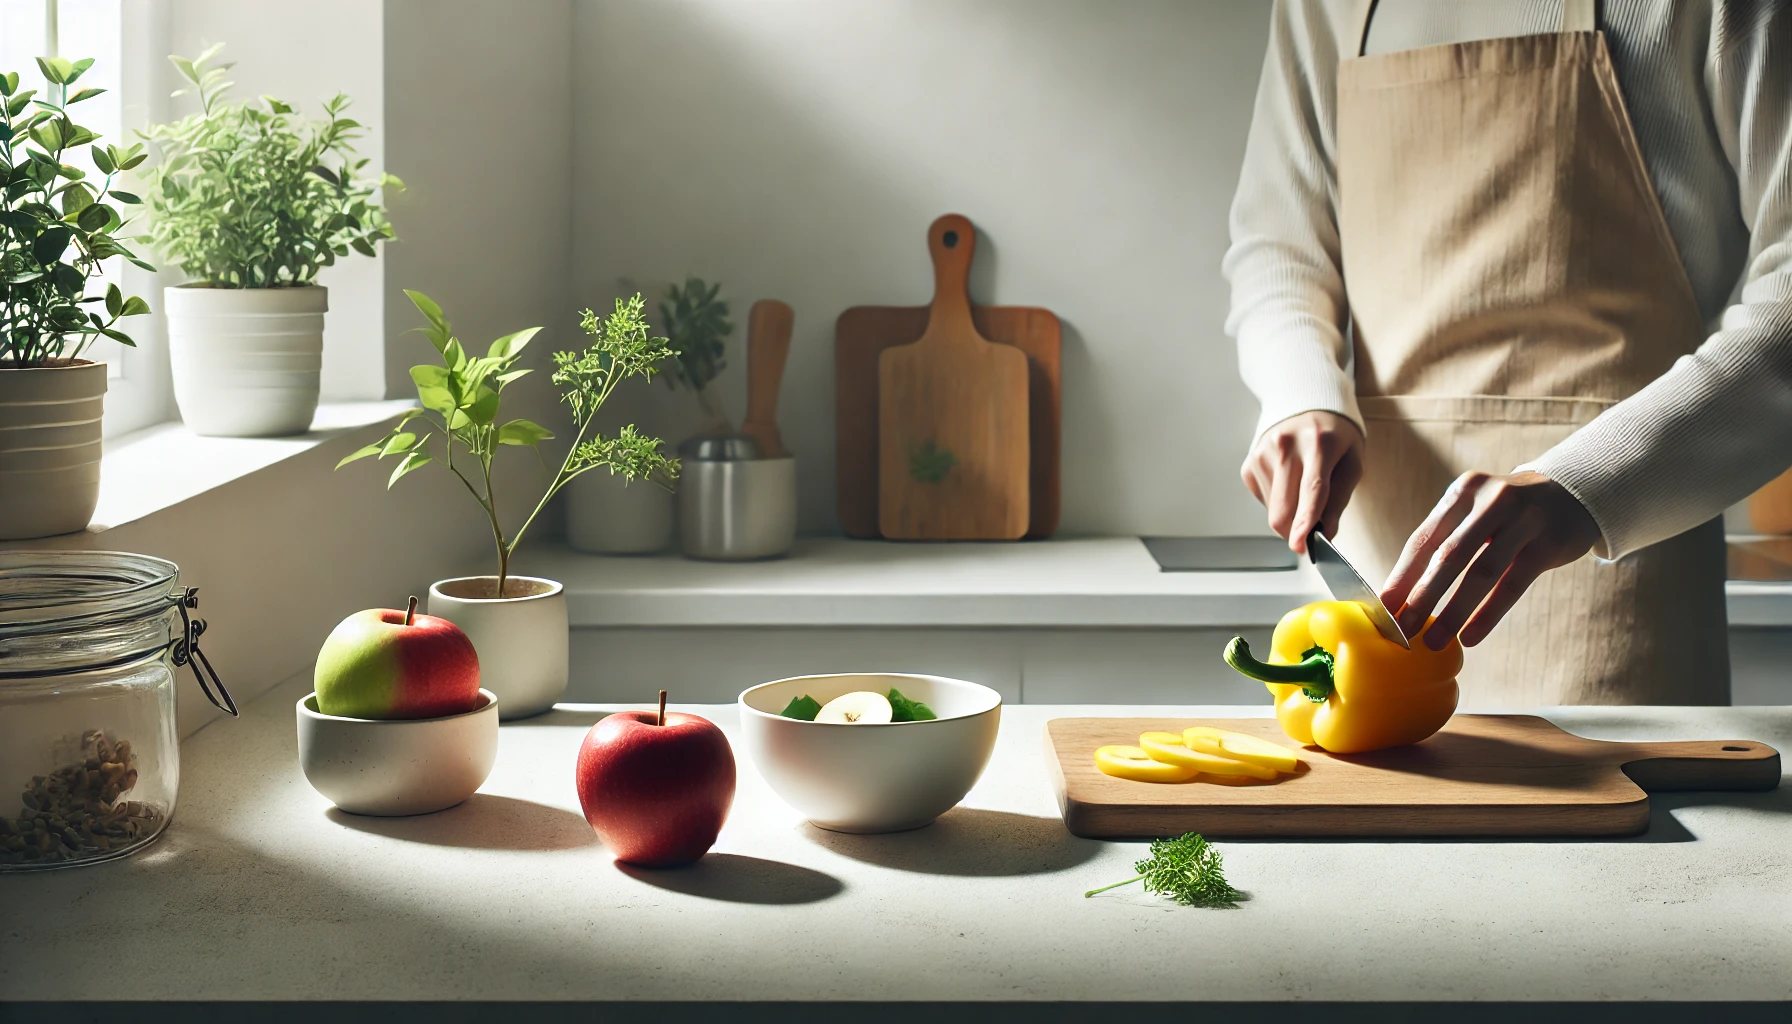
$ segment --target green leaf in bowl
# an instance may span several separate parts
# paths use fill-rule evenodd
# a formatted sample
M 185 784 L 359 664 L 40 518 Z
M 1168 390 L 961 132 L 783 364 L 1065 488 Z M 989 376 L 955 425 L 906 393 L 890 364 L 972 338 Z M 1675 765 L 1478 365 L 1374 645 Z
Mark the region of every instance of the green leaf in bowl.
M 908 699 L 896 689 L 892 688 L 887 695 L 892 707 L 892 722 L 906 722 L 934 720 L 938 717 L 925 703 Z
M 780 715 L 784 717 L 805 721 L 814 722 L 821 709 L 822 705 L 810 695 L 804 694 L 791 700 Z

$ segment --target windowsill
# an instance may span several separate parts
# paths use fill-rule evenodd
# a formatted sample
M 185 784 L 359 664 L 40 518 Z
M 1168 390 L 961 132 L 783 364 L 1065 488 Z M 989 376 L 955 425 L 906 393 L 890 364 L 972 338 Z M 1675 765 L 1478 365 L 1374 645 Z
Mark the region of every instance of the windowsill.
M 87 532 L 99 532 L 137 520 L 290 458 L 342 434 L 389 419 L 416 405 L 413 399 L 320 404 L 310 432 L 292 437 L 266 438 L 232 438 L 196 436 L 178 421 L 160 424 L 104 442 L 99 503 Z

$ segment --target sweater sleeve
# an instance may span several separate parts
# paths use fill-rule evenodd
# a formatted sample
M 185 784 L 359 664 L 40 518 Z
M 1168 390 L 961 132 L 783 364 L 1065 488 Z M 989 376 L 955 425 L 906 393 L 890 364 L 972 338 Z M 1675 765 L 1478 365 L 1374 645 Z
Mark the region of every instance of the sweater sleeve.
M 1353 383 L 1337 223 L 1334 153 L 1335 101 L 1339 50 L 1336 27 L 1349 22 L 1350 0 L 1276 0 L 1239 184 L 1230 215 L 1231 244 L 1222 264 L 1233 293 L 1227 329 L 1236 339 L 1241 376 L 1262 406 L 1254 437 L 1276 423 L 1303 411 L 1324 410 L 1342 414 L 1362 425 Z
M 1716 27 L 1706 76 L 1712 118 L 1737 175 L 1742 217 L 1750 232 L 1749 253 L 1736 302 L 1723 313 L 1718 330 L 1697 349 L 1635 395 L 1619 403 L 1528 466 L 1563 484 L 1588 509 L 1603 533 L 1601 556 L 1615 558 L 1676 535 L 1714 517 L 1792 465 L 1792 9 L 1792 5 L 1767 5 L 1751 24 Z

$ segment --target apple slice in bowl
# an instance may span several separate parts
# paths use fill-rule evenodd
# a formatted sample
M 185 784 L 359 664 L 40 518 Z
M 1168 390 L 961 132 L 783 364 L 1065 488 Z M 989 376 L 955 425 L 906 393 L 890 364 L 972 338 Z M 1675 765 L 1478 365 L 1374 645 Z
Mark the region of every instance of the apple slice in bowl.
M 849 833 L 897 832 L 922 827 L 958 803 L 979 779 L 992 754 L 1000 722 L 1001 697 L 995 690 L 977 683 L 945 677 L 902 673 L 854 673 L 795 677 L 761 684 L 743 691 L 739 699 L 741 735 L 748 756 L 776 793 L 820 828 Z M 852 693 L 886 694 L 892 690 L 931 709 L 937 718 L 917 721 L 886 721 L 877 715 L 851 721 L 805 721 L 780 714 L 792 701 L 805 696 L 824 706 Z

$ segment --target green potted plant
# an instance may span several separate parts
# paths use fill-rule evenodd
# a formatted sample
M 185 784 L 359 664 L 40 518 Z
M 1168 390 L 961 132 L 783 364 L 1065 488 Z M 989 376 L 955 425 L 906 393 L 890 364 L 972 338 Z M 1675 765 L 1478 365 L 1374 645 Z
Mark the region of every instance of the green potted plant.
M 668 387 L 685 389 L 695 396 L 705 418 L 699 434 L 722 436 L 737 433 L 720 398 L 711 387 L 726 366 L 726 339 L 734 332 L 728 302 L 720 297 L 721 283 L 710 284 L 694 276 L 688 276 L 683 286 L 670 285 L 658 307 L 673 355 L 664 378 Z
M 108 284 L 102 294 L 89 295 L 88 286 L 109 259 L 120 256 L 146 269 L 155 269 L 132 255 L 115 237 L 125 223 L 119 207 L 138 203 L 137 196 L 112 188 L 115 175 L 144 161 L 142 146 L 100 146 L 97 134 L 71 120 L 69 108 L 104 91 L 87 87 L 70 90 L 94 61 L 41 57 L 37 63 L 48 86 L 44 95 L 21 87 L 18 72 L 0 74 L 0 261 L 0 540 L 33 538 L 77 531 L 87 527 L 98 498 L 103 399 L 107 384 L 106 365 L 80 357 L 97 338 L 106 337 L 128 346 L 134 342 L 116 326 L 120 318 L 149 312 L 143 299 L 124 296 L 116 284 Z M 69 162 L 86 146 L 99 180 Z
M 669 285 L 657 309 L 672 353 L 662 369 L 661 378 L 670 389 L 688 391 L 695 397 L 703 417 L 698 435 L 732 435 L 735 431 L 721 401 L 710 387 L 725 367 L 725 341 L 733 331 L 728 301 L 720 297 L 720 286 L 691 275 L 682 285 Z M 567 490 L 566 530 L 568 543 L 576 550 L 597 554 L 638 555 L 658 553 L 671 545 L 677 519 L 672 494 L 660 488 L 630 486 L 630 482 L 621 476 L 595 475 L 580 480 Z
M 317 404 L 328 289 L 314 283 L 319 271 L 353 252 L 374 257 L 377 242 L 395 237 L 378 197 L 383 186 L 403 187 L 391 174 L 369 175 L 353 144 L 365 133 L 360 123 L 343 115 L 351 100 L 340 93 L 324 105 L 325 119 L 306 121 L 290 105 L 268 96 L 253 102 L 228 101 L 227 64 L 208 66 L 221 47 L 215 45 L 196 59 L 169 58 L 191 87 L 175 94 L 197 93 L 201 110 L 180 120 L 151 127 L 143 134 L 161 154 L 148 183 L 149 241 L 190 280 L 163 293 L 175 397 L 183 418 L 196 433 L 219 436 L 283 436 L 308 430 Z
M 528 419 L 500 419 L 502 392 L 532 370 L 516 367 L 522 351 L 541 328 L 532 328 L 492 341 L 484 356 L 469 356 L 438 305 L 420 292 L 406 291 L 428 323 L 421 330 L 441 356 L 441 363 L 412 367 L 421 407 L 403 415 L 386 438 L 351 453 L 337 467 L 365 458 L 396 459 L 387 487 L 425 465 L 436 463 L 460 481 L 488 519 L 496 556 L 496 574 L 441 580 L 430 587 L 428 612 L 455 622 L 470 636 L 481 662 L 481 684 L 498 696 L 502 719 L 522 717 L 548 710 L 567 686 L 568 624 L 563 588 L 557 581 L 512 574 L 509 566 L 516 549 L 549 501 L 571 482 L 597 469 L 669 488 L 679 466 L 660 452 L 661 442 L 627 425 L 608 437 L 593 429 L 595 417 L 620 383 L 632 377 L 652 378 L 669 354 L 665 339 L 651 336 L 640 295 L 616 302 L 614 312 L 600 320 L 590 309 L 583 311 L 581 328 L 593 340 L 583 352 L 555 352 L 552 378 L 571 414 L 575 431 L 558 468 L 520 525 L 507 530 L 494 482 L 493 457 L 505 445 L 535 449 L 555 435 Z

